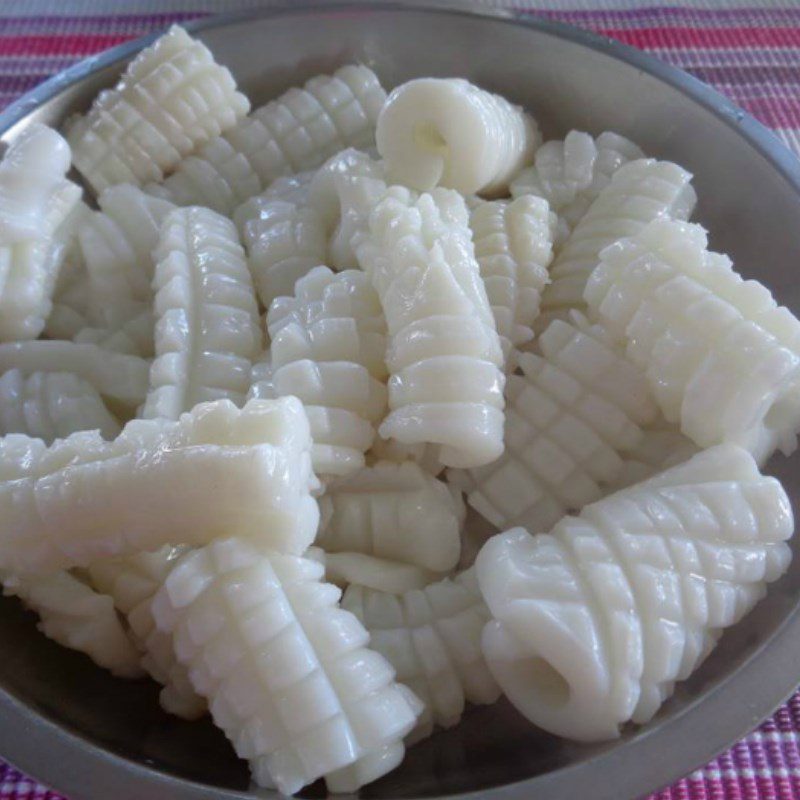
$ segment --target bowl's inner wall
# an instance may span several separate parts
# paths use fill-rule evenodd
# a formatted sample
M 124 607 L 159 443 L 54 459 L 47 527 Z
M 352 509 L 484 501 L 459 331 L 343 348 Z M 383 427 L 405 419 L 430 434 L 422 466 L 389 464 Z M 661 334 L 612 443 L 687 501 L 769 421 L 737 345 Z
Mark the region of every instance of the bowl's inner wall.
M 375 68 L 387 88 L 419 75 L 464 76 L 531 109 L 550 138 L 576 127 L 597 134 L 610 129 L 634 139 L 649 155 L 671 159 L 693 171 L 700 202 L 696 216 L 710 231 L 714 248 L 731 253 L 740 272 L 765 282 L 783 303 L 797 309 L 799 288 L 794 274 L 800 263 L 800 201 L 789 183 L 727 123 L 661 80 L 612 57 L 551 34 L 504 21 L 432 12 L 372 8 L 356 11 L 290 12 L 279 18 L 250 19 L 204 30 L 201 35 L 221 62 L 229 66 L 256 105 L 317 73 L 357 59 Z M 200 782 L 239 789 L 247 786 L 247 772 L 209 722 L 188 725 L 158 711 L 156 687 L 147 682 L 118 682 L 77 654 L 59 648 L 34 632 L 34 617 L 9 600 L 0 603 L 0 637 L 5 655 L 0 661 L 0 685 L 57 723 L 121 755 Z M 365 797 L 421 797 L 479 790 L 521 780 L 619 748 L 617 743 L 595 747 L 576 746 L 541 734 L 502 703 L 492 708 L 469 709 L 462 724 L 411 749 L 402 768 L 362 792 Z M 652 725 L 664 725 L 727 679 L 762 647 L 795 608 L 800 567 L 797 561 L 756 610 L 727 636 L 702 669 L 678 690 Z M 124 65 L 119 64 L 92 75 L 79 86 L 68 88 L 27 117 L 58 125 L 70 113 L 81 109 Z M 800 495 L 800 478 L 794 465 L 779 457 L 772 466 L 795 501 Z M 613 784 L 595 787 L 593 797 L 620 797 Z M 622 738 L 643 740 L 652 730 Z M 731 729 L 730 739 L 745 732 Z

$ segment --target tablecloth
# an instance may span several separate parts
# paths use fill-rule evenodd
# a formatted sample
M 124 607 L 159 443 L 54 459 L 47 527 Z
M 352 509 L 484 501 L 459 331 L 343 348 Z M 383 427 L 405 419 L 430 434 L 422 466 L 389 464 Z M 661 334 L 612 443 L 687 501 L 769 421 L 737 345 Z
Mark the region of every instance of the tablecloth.
M 630 0 L 519 0 L 515 3 L 496 0 L 490 3 L 588 28 L 645 50 L 711 84 L 776 132 L 790 148 L 800 155 L 800 2 L 679 0 L 667 5 Z M 219 11 L 257 7 L 260 0 L 91 0 L 1 0 L 0 5 L 0 108 L 78 59 L 175 22 L 192 19 Z M 649 800 L 800 800 L 800 692 L 767 721 L 723 755 L 672 786 L 652 796 Z M 0 761 L 0 800 L 62 800 L 59 796 Z

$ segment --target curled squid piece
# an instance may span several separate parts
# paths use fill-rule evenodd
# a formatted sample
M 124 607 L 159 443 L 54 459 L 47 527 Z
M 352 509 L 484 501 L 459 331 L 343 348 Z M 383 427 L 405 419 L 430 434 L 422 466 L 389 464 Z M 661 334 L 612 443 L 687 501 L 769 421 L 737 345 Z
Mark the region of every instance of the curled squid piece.
M 160 185 L 150 185 L 147 190 L 181 205 L 203 205 L 229 215 L 243 202 L 263 191 L 277 178 L 319 167 L 327 158 L 347 147 L 364 148 L 374 144 L 375 125 L 386 96 L 375 74 L 365 66 L 351 64 L 341 68 L 331 75 L 319 75 L 311 79 L 301 88 L 293 87 L 278 98 L 255 110 L 224 135 L 213 139 L 179 164 L 175 172 Z
M 412 462 L 399 463 L 381 462 L 349 477 L 332 482 L 319 502 L 323 522 L 316 543 L 328 552 L 355 552 L 413 565 L 432 572 L 446 573 L 456 565 L 460 552 L 460 530 L 464 517 L 463 502 L 448 486 Z
M 643 159 L 629 162 L 618 169 L 574 228 L 550 267 L 551 283 L 543 293 L 542 308 L 548 311 L 564 308 L 583 308 L 585 304 L 583 294 L 589 276 L 599 263 L 601 251 L 618 240 L 635 235 L 649 223 L 661 217 L 687 219 L 695 206 L 696 195 L 690 183 L 691 175 L 680 167 L 670 162 Z
M 385 461 L 400 463 L 411 461 L 417 464 L 424 470 L 435 476 L 439 475 L 444 470 L 444 466 L 437 457 L 438 448 L 433 445 L 425 443 L 403 444 L 393 439 L 384 439 L 376 437 L 371 448 L 366 455 L 368 464 L 373 465 L 378 462 Z
M 413 589 L 420 589 L 439 579 L 440 575 L 410 564 L 356 552 L 326 552 L 316 547 L 320 555 L 319 561 L 324 564 L 326 580 L 340 587 L 345 588 L 353 584 L 363 587 L 393 594 L 402 594 Z
M 152 358 L 154 353 L 154 326 L 153 315 L 150 307 L 143 304 L 138 304 L 131 308 L 129 317 L 120 319 L 115 327 L 110 328 L 89 326 L 80 328 L 72 337 L 74 342 L 94 344 L 103 349 L 118 353 L 139 356 L 143 358 Z
M 156 356 L 150 368 L 150 390 L 142 413 L 145 418 L 163 417 L 173 420 L 199 402 L 228 398 L 238 404 L 243 403 L 249 387 L 252 361 L 260 352 L 262 339 L 254 288 L 235 227 L 231 221 L 208 209 L 192 207 L 176 209 L 165 220 L 154 256 L 157 263 L 155 276 Z
M 89 565 L 88 572 L 92 585 L 98 590 L 111 597 L 115 606 L 126 618 L 131 634 L 138 648 L 137 653 L 142 668 L 163 687 L 159 696 L 161 706 L 166 711 L 182 718 L 192 720 L 202 717 L 207 711 L 207 703 L 192 688 L 187 669 L 176 659 L 171 635 L 158 629 L 152 614 L 152 600 L 181 556 L 185 554 L 187 548 L 166 546 L 156 551 L 141 553 L 126 558 L 106 559 Z
M 367 649 L 370 636 L 354 615 L 338 607 L 339 589 L 322 581 L 323 566 L 313 560 L 280 554 L 242 539 L 219 540 L 182 558 L 152 602 L 158 628 L 173 635 L 176 655 L 187 668 L 194 688 L 208 700 L 213 719 L 231 741 L 239 757 L 249 760 L 253 777 L 260 786 L 276 786 L 282 794 L 292 794 L 323 776 L 331 792 L 352 791 L 395 768 L 404 759 L 403 737 L 414 727 L 422 705 L 409 689 L 395 682 L 394 668 L 378 653 Z
M 95 325 L 106 328 L 111 336 L 131 319 L 142 314 L 143 306 L 150 306 L 153 298 L 152 282 L 154 273 L 153 251 L 158 242 L 161 225 L 174 206 L 169 202 L 149 196 L 137 187 L 127 184 L 120 184 L 104 191 L 99 198 L 101 212 L 91 212 L 78 230 L 78 239 L 88 278 L 88 313 Z
M 502 694 L 481 653 L 481 632 L 491 616 L 481 596 L 473 570 L 469 570 L 452 579 L 448 578 L 398 595 L 351 584 L 342 598 L 342 607 L 356 615 L 370 634 L 370 647 L 383 656 L 396 670 L 397 678 L 410 688 L 425 703 L 425 710 L 411 739 L 418 740 L 430 734 L 434 724 L 447 729 L 457 724 L 463 713 L 466 701 L 478 704 L 492 704 Z
M 139 660 L 139 652 L 123 627 L 110 596 L 98 593 L 65 570 L 48 575 L 32 577 L 2 574 L 3 594 L 18 597 L 39 616 L 38 628 L 44 635 L 65 647 L 86 654 L 98 665 L 123 678 L 139 678 L 143 673 Z
M 476 256 L 503 349 L 507 373 L 516 367 L 516 348 L 533 338 L 532 325 L 538 315 L 541 294 L 549 279 L 547 269 L 553 257 L 552 248 L 555 220 L 546 202 L 540 198 L 527 195 L 511 201 L 495 201 L 480 203 L 471 211 L 470 220 Z
M 16 369 L 26 376 L 39 372 L 52 373 L 69 372 L 92 385 L 102 396 L 129 408 L 134 407 L 143 401 L 147 393 L 149 364 L 146 360 L 130 355 L 121 354 L 102 348 L 95 344 L 52 340 L 39 340 L 0 344 L 0 374 Z
M 281 200 L 265 200 L 255 198 L 239 208 L 236 221 L 242 233 L 242 239 L 247 251 L 247 261 L 261 303 L 268 309 L 274 298 L 293 294 L 296 282 L 314 268 L 325 263 L 327 259 L 327 237 L 325 227 L 320 216 L 312 207 L 299 205 Z
M 232 218 L 237 225 L 241 235 L 243 235 L 243 226 L 246 221 L 257 216 L 262 205 L 272 201 L 281 201 L 304 207 L 309 204 L 310 190 L 311 183 L 318 170 L 312 169 L 291 174 L 279 176 L 269 183 L 264 191 L 251 197 L 235 208 Z
M 173 26 L 165 35 L 139 53 L 129 65 L 114 88 L 100 92 L 87 113 L 73 121 L 68 133 L 75 166 L 98 193 L 115 184 L 130 183 L 140 186 L 147 181 L 160 181 L 180 163 L 181 159 L 209 140 L 235 125 L 250 110 L 248 99 L 236 89 L 236 84 L 229 70 L 216 63 L 209 49 L 178 26 Z
M 787 454 L 795 450 L 800 421 L 800 323 L 786 307 L 779 307 L 768 290 L 757 281 L 745 281 L 734 271 L 729 257 L 708 251 L 706 232 L 698 225 L 659 219 L 628 240 L 624 240 L 603 251 L 600 264 L 586 288 L 586 298 L 592 311 L 612 333 L 625 336 L 627 356 L 646 373 L 653 393 L 665 417 L 702 448 L 724 441 L 737 441 L 763 463 L 777 447 Z
M 439 446 L 438 459 L 447 466 L 474 467 L 494 461 L 503 451 L 503 355 L 494 319 L 475 255 L 464 201 L 456 192 L 440 189 L 415 199 L 407 189 L 392 187 L 370 215 L 369 233 L 358 246 L 358 259 L 376 287 L 384 311 L 389 335 L 386 362 L 389 372 L 389 415 L 380 426 L 379 435 L 406 444 L 431 443 Z
M 325 267 L 317 267 L 297 282 L 293 296 L 276 298 L 267 315 L 267 326 L 271 341 L 270 385 L 275 397 L 290 394 L 303 401 L 310 422 L 313 441 L 312 455 L 315 473 L 326 476 L 351 474 L 364 466 L 364 454 L 373 442 L 376 426 L 385 416 L 387 399 L 384 356 L 386 347 L 385 325 L 378 296 L 367 275 L 360 271 L 350 270 L 336 274 Z
M 201 404 L 175 422 L 164 420 L 132 420 L 112 443 L 102 440 L 97 431 L 77 433 L 46 446 L 41 440 L 13 434 L 0 439 L 0 460 L 19 471 L 18 477 L 0 481 L 0 568 L 18 572 L 46 572 L 90 564 L 97 559 L 132 555 L 171 543 L 200 545 L 227 533 L 259 538 L 282 551 L 301 552 L 313 541 L 319 518 L 318 508 L 310 493 L 318 486 L 311 470 L 309 428 L 301 403 L 293 397 L 273 401 L 253 400 L 240 411 L 229 401 Z
M 555 734 L 585 742 L 617 737 L 623 723 L 648 721 L 672 692 L 676 681 L 687 679 L 709 653 L 722 631 L 744 617 L 765 593 L 766 584 L 777 579 L 787 568 L 792 554 L 786 542 L 794 531 L 791 504 L 777 479 L 762 476 L 750 454 L 735 445 L 721 445 L 699 453 L 689 461 L 584 508 L 579 517 L 565 517 L 548 534 L 532 537 L 520 527 L 492 538 L 478 556 L 476 569 L 480 588 L 494 619 L 483 631 L 482 648 L 489 667 L 508 698 L 531 722 Z
M 385 162 L 391 180 L 421 191 L 429 191 L 438 185 L 456 190 L 465 195 L 476 193 L 497 194 L 506 190 L 513 176 L 532 161 L 540 137 L 536 123 L 523 109 L 460 78 L 420 78 L 403 84 L 392 91 L 378 119 L 376 138 L 378 150 Z
M 604 132 L 595 139 L 586 133 L 573 130 L 562 140 L 548 141 L 536 150 L 534 165 L 520 172 L 511 183 L 510 189 L 512 196 L 535 195 L 547 200 L 568 234 L 585 213 L 619 168 L 630 161 L 644 158 L 642 151 L 634 144 L 620 135 L 610 132 Z
M 637 447 L 643 436 L 641 425 L 652 421 L 658 413 L 645 377 L 597 327 L 590 327 L 577 316 L 574 325 L 555 320 L 540 337 L 540 354 L 523 353 L 518 360 L 523 374 L 507 376 L 506 401 L 505 453 L 496 461 L 475 470 L 450 470 L 448 479 L 467 493 L 468 504 L 499 529 L 520 525 L 534 532 L 544 532 L 566 513 L 578 511 L 585 505 L 600 499 L 619 478 L 625 455 Z
M 63 438 L 77 431 L 98 430 L 104 439 L 113 439 L 120 433 L 120 424 L 106 407 L 97 391 L 91 384 L 71 373 L 57 372 L 34 372 L 26 378 L 18 368 L 5 372 L 0 379 L 0 436 L 13 433 L 20 433 L 50 442 L 57 438 Z

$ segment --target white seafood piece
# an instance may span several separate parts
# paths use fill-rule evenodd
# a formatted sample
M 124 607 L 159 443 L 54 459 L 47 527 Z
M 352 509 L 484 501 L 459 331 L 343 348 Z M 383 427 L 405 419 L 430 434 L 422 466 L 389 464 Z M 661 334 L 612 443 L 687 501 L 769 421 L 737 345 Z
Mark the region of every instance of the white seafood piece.
M 614 490 L 624 488 L 647 479 L 664 470 L 687 460 L 698 452 L 698 447 L 675 426 L 668 423 L 661 416 L 652 427 L 643 429 L 643 436 L 638 445 L 629 452 L 623 460 L 623 467 L 613 485 Z
M 20 243 L 47 239 L 79 199 L 81 194 L 80 188 L 64 178 L 70 166 L 70 149 L 66 141 L 54 130 L 40 123 L 32 123 L 9 146 L 0 162 L 0 243 L 3 247 Z
M 387 403 L 385 355 L 386 346 L 385 325 L 378 296 L 367 275 L 360 271 L 350 270 L 336 274 L 325 267 L 317 267 L 298 280 L 292 297 L 279 297 L 273 302 L 267 315 L 267 326 L 271 340 L 269 385 L 275 396 L 291 394 L 303 401 L 309 418 L 313 441 L 312 456 L 315 473 L 326 476 L 351 474 L 364 466 L 364 454 L 374 441 L 376 425 L 384 418 Z M 261 380 L 257 391 L 264 392 L 268 386 Z
M 358 259 L 377 289 L 386 319 L 389 337 L 386 358 L 389 374 L 389 414 L 378 430 L 380 435 L 406 444 L 429 443 L 440 445 L 437 457 L 447 466 L 474 467 L 494 461 L 503 451 L 503 356 L 491 308 L 475 257 L 468 222 L 468 212 L 462 198 L 453 191 L 437 189 L 416 199 L 401 187 L 392 187 L 371 214 L 369 233 L 358 246 Z
M 626 163 L 614 173 L 609 184 L 600 193 L 574 228 L 550 267 L 552 282 L 543 293 L 542 308 L 548 310 L 565 307 L 584 308 L 583 293 L 588 277 L 599 263 L 601 250 L 622 238 L 635 235 L 653 220 L 663 217 L 687 219 L 694 208 L 696 196 L 690 182 L 692 175 L 674 163 L 643 159 Z
M 313 208 L 279 200 L 264 200 L 257 202 L 253 201 L 248 210 L 251 215 L 246 220 L 242 214 L 239 219 L 242 239 L 247 251 L 247 262 L 262 304 L 267 309 L 276 297 L 293 294 L 295 283 L 315 267 L 327 262 L 327 235 L 322 219 Z
M 232 222 L 208 209 L 191 207 L 173 210 L 165 220 L 154 256 L 157 263 L 154 280 L 156 325 L 155 340 L 156 357 L 150 368 L 150 390 L 142 414 L 146 418 L 164 417 L 173 420 L 199 402 L 227 398 L 238 404 L 243 403 L 249 387 L 252 361 L 260 352 L 262 339 L 256 298 L 242 248 Z
M 754 460 L 744 449 L 725 444 L 700 453 L 687 462 L 584 508 L 580 516 L 563 518 L 549 534 L 533 537 L 520 528 L 493 537 L 479 554 L 476 568 L 481 590 L 494 618 L 483 632 L 483 651 L 491 670 L 511 702 L 536 725 L 564 737 L 588 741 L 617 737 L 624 722 L 647 722 L 671 693 L 675 682 L 687 678 L 711 650 L 722 630 L 740 620 L 765 593 L 765 584 L 778 578 L 787 567 L 792 555 L 786 541 L 793 533 L 792 507 L 778 480 L 760 475 Z
M 372 159 L 368 154 L 351 148 L 340 152 L 327 161 L 316 173 L 311 183 L 309 193 L 309 203 L 322 217 L 329 235 L 327 264 L 338 270 L 358 267 L 355 250 L 360 240 L 368 233 L 370 212 L 386 193 L 387 187 L 383 164 Z
M 281 176 L 270 182 L 264 191 L 251 197 L 236 207 L 231 217 L 237 226 L 241 237 L 244 238 L 244 227 L 249 220 L 258 217 L 262 205 L 274 201 L 280 201 L 293 204 L 297 206 L 307 206 L 309 202 L 311 182 L 318 170 L 312 169 L 288 175 Z
M 71 373 L 59 372 L 35 372 L 25 378 L 18 368 L 4 372 L 0 378 L 0 437 L 12 433 L 20 433 L 50 442 L 57 438 L 63 438 L 77 431 L 98 430 L 103 438 L 112 439 L 120 433 L 120 425 L 116 418 L 109 412 L 96 389 L 88 382 Z
M 446 573 L 456 565 L 460 552 L 460 529 L 464 516 L 463 504 L 446 485 L 412 462 L 399 463 L 381 462 L 353 475 L 330 483 L 319 504 L 323 522 L 316 543 L 328 552 L 356 552 L 414 565 L 433 572 Z
M 93 587 L 111 597 L 117 609 L 124 614 L 135 642 L 140 651 L 138 655 L 142 668 L 163 687 L 159 696 L 161 706 L 170 713 L 188 720 L 198 719 L 207 712 L 207 703 L 193 690 L 187 669 L 176 659 L 171 636 L 157 628 L 152 612 L 152 600 L 179 558 L 184 555 L 187 549 L 168 545 L 156 551 L 141 553 L 126 558 L 106 559 L 90 564 L 87 571 Z
M 276 178 L 319 167 L 330 156 L 347 147 L 364 148 L 374 144 L 375 125 L 386 96 L 375 74 L 365 66 L 349 64 L 339 69 L 333 75 L 319 75 L 311 79 L 301 88 L 293 87 L 278 98 L 257 109 L 222 136 L 213 139 L 179 164 L 175 172 L 160 185 L 150 185 L 146 189 L 181 205 L 204 205 L 228 215 L 243 202 L 267 188 Z
M 491 616 L 481 596 L 473 569 L 398 596 L 352 584 L 345 592 L 340 605 L 359 619 L 370 634 L 370 647 L 385 657 L 396 671 L 397 679 L 407 685 L 423 701 L 426 709 L 412 738 L 417 740 L 431 733 L 433 723 L 447 729 L 458 723 L 463 713 L 466 701 L 478 704 L 492 704 L 502 694 L 485 662 L 481 650 L 481 632 Z
M 471 212 L 470 220 L 476 256 L 502 345 L 507 373 L 516 367 L 516 348 L 533 338 L 532 325 L 538 315 L 541 294 L 549 279 L 547 269 L 553 257 L 552 249 L 555 219 L 545 200 L 527 195 L 512 201 L 494 201 L 481 203 Z
M 44 635 L 65 647 L 84 653 L 100 666 L 123 678 L 138 678 L 144 673 L 139 663 L 139 653 L 123 627 L 110 596 L 98 593 L 65 570 L 48 575 L 31 577 L 22 577 L 6 574 L 2 576 L 3 594 L 18 597 L 39 616 L 38 628 Z
M 261 785 L 275 785 L 282 794 L 291 794 L 324 775 L 330 791 L 355 791 L 363 780 L 374 780 L 400 763 L 404 754 L 403 738 L 414 726 L 422 705 L 409 689 L 395 682 L 393 669 L 380 654 L 367 649 L 369 634 L 352 614 L 338 607 L 340 589 L 322 582 L 323 566 L 312 560 L 279 554 L 242 539 L 219 540 L 184 557 L 171 573 L 153 603 L 153 612 L 159 628 L 173 635 L 176 655 L 187 668 L 196 691 L 208 699 L 213 719 L 231 741 L 238 755 L 249 760 L 254 781 Z
M 72 337 L 73 341 L 77 343 L 90 343 L 113 352 L 138 356 L 145 358 L 152 358 L 154 354 L 154 320 L 150 306 L 145 304 L 137 304 L 130 307 L 130 315 L 126 318 L 122 317 L 115 327 L 101 327 L 85 326 L 76 331 Z
M 440 474 L 444 470 L 444 466 L 437 457 L 438 448 L 428 443 L 403 444 L 393 439 L 383 439 L 377 436 L 366 455 L 368 466 L 380 461 L 387 461 L 400 463 L 408 461 L 415 462 L 424 470 L 435 476 Z
M 593 201 L 608 184 L 616 171 L 628 161 L 645 158 L 643 152 L 634 144 L 620 135 L 610 132 L 604 132 L 595 139 L 583 132 L 572 130 L 564 139 L 546 142 L 535 152 L 534 165 L 520 172 L 511 183 L 510 190 L 513 197 L 530 194 L 545 198 L 559 217 L 559 221 L 567 235 L 586 212 Z
M 259 360 L 254 362 L 251 371 L 251 384 L 246 398 L 248 401 L 253 398 L 262 399 L 270 399 L 276 396 L 272 379 L 272 366 L 268 350 Z
M 249 112 L 249 100 L 237 91 L 235 82 L 228 69 L 217 64 L 208 48 L 190 36 L 180 26 L 174 26 L 151 46 L 143 49 L 128 66 L 114 88 L 100 92 L 87 113 L 73 120 L 68 133 L 75 166 L 98 193 L 110 186 L 121 183 L 140 185 L 148 181 L 160 181 L 197 147 L 232 127 Z
M 395 594 L 402 594 L 413 589 L 421 589 L 439 579 L 440 575 L 407 563 L 373 556 L 358 552 L 326 552 L 319 550 L 324 556 L 319 561 L 325 565 L 326 580 L 342 588 L 353 585 Z
M 170 543 L 200 545 L 227 533 L 262 539 L 277 549 L 302 553 L 315 536 L 320 512 L 309 492 L 318 487 L 310 463 L 311 438 L 301 402 L 290 397 L 273 401 L 253 400 L 240 411 L 229 401 L 201 404 L 175 422 L 164 420 L 132 420 L 112 443 L 102 440 L 97 431 L 77 433 L 46 446 L 41 440 L 15 434 L 0 439 L 0 463 L 22 475 L 0 481 L 0 568 L 21 572 L 44 572 L 85 565 L 102 558 L 132 555 Z
M 707 250 L 707 234 L 700 226 L 667 220 L 656 220 L 637 235 L 606 249 L 585 293 L 593 314 L 614 333 L 626 337 L 628 357 L 647 374 L 651 389 L 665 417 L 702 448 L 723 441 L 734 441 L 749 449 L 761 463 L 777 448 L 788 454 L 795 449 L 800 415 L 800 322 L 785 307 L 779 307 L 768 290 L 757 281 L 745 281 L 733 269 L 730 258 Z
M 532 161 L 540 137 L 535 121 L 523 109 L 460 78 L 420 78 L 403 84 L 392 91 L 378 119 L 376 138 L 378 150 L 385 162 L 391 180 L 422 191 L 428 191 L 439 185 L 457 190 L 463 194 L 503 192 L 516 173 Z
M 104 397 L 115 400 L 126 406 L 135 406 L 143 401 L 147 393 L 149 365 L 146 360 L 134 356 L 117 353 L 92 344 L 53 340 L 39 340 L 0 344 L 0 374 L 17 368 L 26 376 L 38 372 L 69 372 L 88 382 Z

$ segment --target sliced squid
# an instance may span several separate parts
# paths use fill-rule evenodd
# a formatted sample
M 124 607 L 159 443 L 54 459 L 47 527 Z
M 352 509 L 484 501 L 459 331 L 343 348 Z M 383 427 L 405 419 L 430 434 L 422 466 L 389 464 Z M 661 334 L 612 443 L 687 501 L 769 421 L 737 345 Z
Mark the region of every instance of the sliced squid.
M 142 303 L 131 306 L 129 314 L 118 318 L 117 323 L 114 327 L 96 327 L 87 325 L 79 328 L 72 337 L 73 342 L 94 344 L 103 349 L 117 353 L 133 355 L 148 359 L 154 356 L 154 320 L 150 305 Z
M 542 308 L 549 311 L 564 308 L 584 308 L 583 293 L 588 277 L 600 261 L 599 253 L 607 246 L 622 238 L 634 235 L 652 221 L 661 217 L 687 219 L 695 206 L 696 196 L 690 182 L 692 175 L 673 163 L 644 159 L 626 163 L 615 172 L 609 183 L 600 193 L 572 231 L 550 267 L 552 282 L 543 293 Z
M 358 246 L 358 259 L 377 289 L 386 318 L 389 336 L 386 360 L 389 371 L 389 414 L 378 430 L 380 435 L 406 444 L 429 443 L 439 445 L 438 459 L 447 466 L 474 467 L 494 461 L 503 451 L 503 356 L 491 309 L 472 244 L 467 209 L 461 196 L 449 190 L 437 189 L 416 199 L 401 187 L 392 187 L 371 214 L 369 233 Z
M 725 441 L 735 441 L 750 450 L 761 463 L 777 448 L 788 454 L 795 449 L 800 422 L 800 323 L 788 309 L 779 307 L 768 290 L 756 281 L 744 281 L 733 269 L 730 258 L 707 250 L 707 235 L 700 226 L 667 220 L 656 220 L 637 235 L 603 251 L 601 263 L 587 286 L 586 297 L 592 311 L 610 329 L 626 338 L 628 357 L 646 372 L 653 393 L 667 420 L 675 424 L 701 448 Z
M 236 84 L 229 70 L 217 64 L 208 48 L 178 26 L 173 26 L 167 33 L 141 52 L 128 66 L 114 88 L 101 91 L 86 114 L 72 121 L 68 134 L 75 166 L 98 193 L 115 184 L 126 183 L 141 185 L 149 181 L 160 181 L 180 163 L 181 159 L 209 140 L 234 126 L 250 110 L 247 98 L 236 90 Z
M 175 172 L 160 185 L 149 185 L 148 190 L 181 205 L 204 205 L 227 215 L 243 202 L 267 188 L 276 178 L 316 168 L 332 155 L 347 147 L 363 148 L 374 144 L 375 125 L 386 96 L 375 74 L 365 66 L 351 64 L 341 68 L 331 75 L 319 75 L 311 79 L 301 88 L 293 87 L 278 98 L 257 109 L 225 134 L 213 139 L 179 164 Z
M 326 580 L 340 587 L 345 588 L 353 584 L 367 588 L 395 594 L 402 594 L 413 589 L 421 589 L 439 579 L 440 575 L 411 564 L 356 552 L 327 552 L 317 548 L 321 555 L 320 562 L 324 564 Z
M 538 315 L 541 294 L 549 279 L 547 269 L 553 257 L 552 247 L 555 221 L 546 201 L 532 196 L 523 196 L 510 202 L 497 200 L 478 204 L 471 212 L 470 221 L 474 241 L 475 253 L 492 310 L 505 357 L 506 371 L 512 371 L 516 365 L 516 349 L 533 338 L 532 325 Z
M 478 704 L 491 704 L 497 700 L 501 691 L 488 668 L 481 651 L 481 632 L 491 617 L 481 595 L 473 569 L 447 579 L 398 595 L 351 584 L 342 598 L 342 607 L 355 615 L 370 633 L 370 647 L 385 657 L 396 671 L 397 678 L 412 689 L 426 706 L 412 738 L 417 740 L 431 734 L 433 725 L 449 728 L 458 723 L 463 713 L 466 701 Z
M 310 492 L 318 487 L 310 464 L 310 432 L 301 403 L 293 397 L 273 401 L 253 400 L 240 411 L 229 401 L 201 404 L 177 420 L 133 420 L 113 442 L 105 442 L 96 431 L 76 433 L 47 447 L 41 440 L 13 434 L 0 439 L 0 461 L 19 471 L 19 477 L 0 481 L 0 568 L 18 572 L 45 572 L 86 565 L 101 558 L 132 555 L 171 543 L 199 545 L 228 533 L 260 538 L 279 549 L 300 553 L 312 542 L 318 526 L 319 510 Z
M 506 190 L 513 176 L 532 161 L 539 138 L 537 124 L 523 109 L 460 78 L 420 78 L 403 84 L 392 91 L 378 119 L 376 138 L 378 150 L 384 160 L 391 180 L 421 191 L 429 191 L 438 185 L 454 189 L 465 195 L 476 193 L 496 194 Z
M 326 476 L 351 474 L 364 466 L 364 454 L 373 442 L 376 427 L 385 415 L 387 398 L 384 356 L 386 347 L 385 326 L 378 297 L 367 275 L 360 271 L 350 270 L 335 274 L 325 267 L 317 267 L 297 282 L 293 296 L 276 298 L 267 314 L 267 325 L 271 341 L 269 381 L 270 391 L 276 396 L 291 394 L 303 400 L 309 418 L 314 443 L 312 454 L 315 473 Z M 262 393 L 267 389 L 262 381 L 258 387 Z
M 120 423 L 108 410 L 98 392 L 91 384 L 71 373 L 57 372 L 34 372 L 26 378 L 18 368 L 5 372 L 0 379 L 0 436 L 12 433 L 21 433 L 50 442 L 57 438 L 62 438 L 77 431 L 98 430 L 104 439 L 114 439 L 120 432 Z
M 142 413 L 145 418 L 164 417 L 173 420 L 199 402 L 228 398 L 239 404 L 243 403 L 249 387 L 252 361 L 260 351 L 262 338 L 254 289 L 235 227 L 231 221 L 208 209 L 192 207 L 171 212 L 164 222 L 154 256 L 157 263 L 155 278 L 156 356 L 150 370 L 150 390 Z
M 432 572 L 444 573 L 453 569 L 458 561 L 460 552 L 460 530 L 464 515 L 463 503 L 447 486 L 412 462 L 400 463 L 380 462 L 349 477 L 331 483 L 319 503 L 323 522 L 316 543 L 328 552 L 355 552 L 413 565 Z
M 534 724 L 560 736 L 586 741 L 615 738 L 626 721 L 647 722 L 672 692 L 675 682 L 687 678 L 710 652 L 723 629 L 738 622 L 764 594 L 766 584 L 777 579 L 787 569 L 792 553 L 786 542 L 794 531 L 791 504 L 777 479 L 762 476 L 749 453 L 733 445 L 720 445 L 694 456 L 691 460 L 585 508 L 579 517 L 566 517 L 547 534 L 533 537 L 520 527 L 492 538 L 479 554 L 476 569 L 481 590 L 494 618 L 483 632 L 482 649 L 491 670 L 509 700 Z
M 382 656 L 367 648 L 369 634 L 352 614 L 338 607 L 340 589 L 322 582 L 323 566 L 310 559 L 286 556 L 237 538 L 216 541 L 184 557 L 172 571 L 152 605 L 158 628 L 173 635 L 176 655 L 187 668 L 195 691 L 207 698 L 214 722 L 225 732 L 240 757 L 248 760 L 256 784 L 277 787 L 282 794 L 292 794 L 323 776 L 330 791 L 353 791 L 398 766 L 404 755 L 403 737 L 414 727 L 422 705 L 409 689 L 395 682 L 394 670 Z
M 156 551 L 141 553 L 126 558 L 106 559 L 89 565 L 88 572 L 92 585 L 98 590 L 109 596 L 120 613 L 124 614 L 137 648 L 137 656 L 142 668 L 162 686 L 159 696 L 160 703 L 166 712 L 191 720 L 201 718 L 207 711 L 207 703 L 192 688 L 187 669 L 176 659 L 171 635 L 157 629 L 152 611 L 152 600 L 163 584 L 178 559 L 185 554 L 186 548 L 166 546 Z

